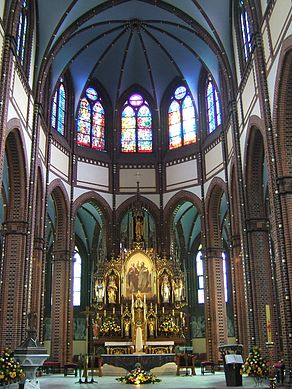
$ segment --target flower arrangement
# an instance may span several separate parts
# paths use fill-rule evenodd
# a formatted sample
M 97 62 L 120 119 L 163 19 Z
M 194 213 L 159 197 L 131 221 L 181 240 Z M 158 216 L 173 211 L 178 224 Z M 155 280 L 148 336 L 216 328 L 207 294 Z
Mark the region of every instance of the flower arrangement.
M 100 333 L 102 333 L 104 335 L 114 334 L 117 335 L 121 333 L 121 327 L 116 320 L 117 319 L 111 318 L 105 318 L 100 328 Z
M 132 370 L 124 376 L 122 377 L 116 378 L 117 381 L 123 383 L 128 384 L 132 384 L 137 385 L 153 383 L 160 382 L 161 380 L 157 378 L 152 374 L 149 372 L 147 372 L 141 368 L 141 364 L 137 363 L 135 369 Z
M 268 376 L 269 367 L 265 359 L 262 357 L 260 348 L 256 346 L 254 346 L 250 351 L 248 356 L 246 359 L 245 363 L 243 364 L 243 368 L 242 372 L 254 377 L 256 381 L 257 381 Z
M 173 318 L 171 316 L 167 316 L 162 322 L 159 327 L 159 330 L 160 332 L 165 334 L 166 335 L 177 335 L 179 332 L 179 328 L 174 322 Z
M 19 381 L 19 380 L 24 378 L 24 373 L 19 363 L 14 357 L 13 353 L 9 351 L 10 350 L 6 348 L 0 356 L 0 386 L 8 385 L 9 384 L 13 382 Z

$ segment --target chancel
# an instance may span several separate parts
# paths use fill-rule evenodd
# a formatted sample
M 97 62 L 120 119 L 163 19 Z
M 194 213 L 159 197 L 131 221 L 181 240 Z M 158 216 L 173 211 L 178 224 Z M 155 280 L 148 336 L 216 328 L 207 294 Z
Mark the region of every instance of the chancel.
M 0 5 L 0 171 L 1 183 L 0 212 L 0 349 L 16 350 L 26 339 L 27 317 L 33 317 L 37 340 L 50 354 L 42 373 L 66 374 L 64 382 L 77 373 L 82 381 L 97 373 L 102 381 L 108 372 L 115 376 L 121 367 L 128 370 L 136 364 L 175 376 L 188 375 L 195 382 L 201 374 L 206 383 L 226 367 L 225 355 L 219 352 L 220 347 L 240 347 L 244 362 L 253 347 L 257 347 L 269 362 L 268 374 L 272 382 L 277 372 L 283 384 L 292 386 L 292 199 L 292 143 L 291 100 L 292 70 L 291 0 L 93 0 L 89 1 L 1 0 Z

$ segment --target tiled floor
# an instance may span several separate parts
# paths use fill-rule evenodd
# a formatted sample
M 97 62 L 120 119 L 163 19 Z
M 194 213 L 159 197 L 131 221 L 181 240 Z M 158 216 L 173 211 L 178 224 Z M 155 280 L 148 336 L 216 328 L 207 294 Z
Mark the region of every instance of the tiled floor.
M 116 381 L 116 377 L 123 376 L 124 372 L 121 370 L 117 371 L 110 370 L 105 372 L 106 375 L 102 377 L 94 377 L 95 382 L 91 384 L 79 384 L 79 377 L 69 376 L 65 377 L 59 374 L 51 374 L 39 377 L 40 389 L 70 389 L 74 388 L 105 389 L 123 389 L 139 388 L 140 386 L 120 383 Z M 214 375 L 212 374 L 201 375 L 200 369 L 196 369 L 197 375 L 195 376 L 185 376 L 183 370 L 180 376 L 175 376 L 175 366 L 174 369 L 168 369 L 168 372 L 160 371 L 160 374 L 154 373 L 157 377 L 161 379 L 161 382 L 154 384 L 156 389 L 179 389 L 220 388 L 226 387 L 226 384 L 224 372 L 216 372 Z M 256 383 L 249 377 L 243 376 L 243 388 L 254 388 Z M 268 382 L 264 382 L 263 387 L 269 387 Z M 149 385 L 145 385 L 145 389 L 149 389 Z

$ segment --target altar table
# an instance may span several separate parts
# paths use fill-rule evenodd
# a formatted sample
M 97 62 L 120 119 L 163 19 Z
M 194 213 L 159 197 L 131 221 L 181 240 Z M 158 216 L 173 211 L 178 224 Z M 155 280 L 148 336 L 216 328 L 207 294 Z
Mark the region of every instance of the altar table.
M 155 367 L 159 367 L 167 363 L 171 362 L 175 362 L 175 354 L 128 354 L 114 355 L 102 354 L 101 356 L 104 364 L 109 364 L 117 367 L 121 367 L 129 371 L 135 368 L 136 363 L 140 363 L 142 368 L 147 371 L 151 370 Z

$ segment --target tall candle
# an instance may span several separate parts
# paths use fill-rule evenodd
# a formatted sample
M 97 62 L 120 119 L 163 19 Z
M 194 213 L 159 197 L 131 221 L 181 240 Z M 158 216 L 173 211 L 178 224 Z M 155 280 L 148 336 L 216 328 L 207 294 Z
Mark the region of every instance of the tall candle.
M 162 307 L 162 312 L 164 315 L 164 307 Z

